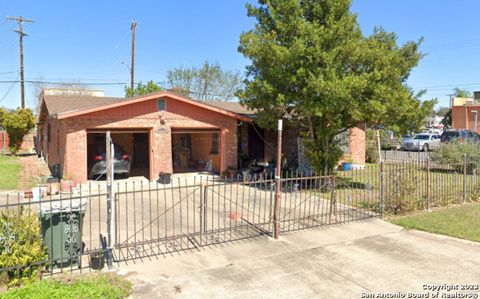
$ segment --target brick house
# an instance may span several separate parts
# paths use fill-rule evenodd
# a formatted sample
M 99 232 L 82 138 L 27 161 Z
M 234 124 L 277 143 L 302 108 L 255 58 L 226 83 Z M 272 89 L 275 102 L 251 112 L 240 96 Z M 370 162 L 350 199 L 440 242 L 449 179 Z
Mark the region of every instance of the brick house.
M 454 97 L 452 100 L 452 128 L 457 129 L 462 129 L 473 130 L 478 133 L 480 133 L 479 125 L 480 119 L 480 114 L 477 117 L 477 128 L 474 128 L 475 124 L 475 113 L 480 113 L 480 107 L 480 103 L 472 98 L 464 98 Z
M 202 170 L 210 164 L 214 172 L 220 173 L 228 168 L 238 169 L 239 163 L 239 156 L 245 153 L 251 158 L 269 161 L 275 158 L 275 132 L 261 129 L 255 126 L 253 113 L 238 103 L 202 102 L 190 99 L 167 91 L 163 91 L 132 98 L 115 98 L 103 97 L 103 93 L 61 94 L 44 91 L 41 96 L 41 103 L 38 124 L 38 138 L 40 153 L 51 168 L 58 163 L 62 176 L 79 181 L 87 181 L 93 157 L 105 143 L 105 132 L 110 131 L 114 143 L 120 145 L 131 157 L 131 175 L 142 175 L 154 181 L 161 173 L 177 173 Z M 351 129 L 349 150 L 353 155 L 356 163 L 363 164 L 365 160 L 365 132 L 363 127 Z M 291 139 L 299 136 L 295 130 L 286 130 L 284 136 L 293 135 L 284 139 L 285 155 L 290 159 L 295 159 L 296 149 Z

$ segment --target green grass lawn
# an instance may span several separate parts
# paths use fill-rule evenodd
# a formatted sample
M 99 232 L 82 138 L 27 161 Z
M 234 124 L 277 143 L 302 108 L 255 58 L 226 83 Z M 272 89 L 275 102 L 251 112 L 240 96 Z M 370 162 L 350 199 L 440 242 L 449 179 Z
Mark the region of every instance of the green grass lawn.
M 424 212 L 404 217 L 389 219 L 394 223 L 408 229 L 414 229 L 439 234 L 480 242 L 480 203 L 475 203 L 462 206 L 453 206 L 436 210 L 432 212 Z
M 131 292 L 132 284 L 126 280 L 114 274 L 101 274 L 97 275 L 82 276 L 71 279 L 46 279 L 29 284 L 22 287 L 10 290 L 0 295 L 0 299 L 20 298 L 39 299 L 64 299 L 89 298 L 93 299 L 97 298 L 106 299 L 126 298 Z
M 5 190 L 18 189 L 20 182 L 20 170 L 21 168 L 19 160 L 17 157 L 4 156 L 0 156 L 0 190 Z

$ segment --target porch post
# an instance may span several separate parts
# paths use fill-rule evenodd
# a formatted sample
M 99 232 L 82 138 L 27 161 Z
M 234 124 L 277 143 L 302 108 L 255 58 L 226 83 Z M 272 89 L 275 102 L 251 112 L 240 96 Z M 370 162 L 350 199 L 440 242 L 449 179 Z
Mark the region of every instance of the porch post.
M 225 170 L 227 166 L 225 165 L 226 163 L 226 150 L 225 133 L 225 129 L 221 129 L 220 132 L 220 174 Z

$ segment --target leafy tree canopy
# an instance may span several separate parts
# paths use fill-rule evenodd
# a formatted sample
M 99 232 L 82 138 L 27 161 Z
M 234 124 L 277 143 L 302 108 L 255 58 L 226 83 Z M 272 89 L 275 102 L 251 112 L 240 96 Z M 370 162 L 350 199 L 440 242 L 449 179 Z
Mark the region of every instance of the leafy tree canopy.
M 17 110 L 9 112 L 3 111 L 2 113 L 0 110 L 1 125 L 7 132 L 9 136 L 10 142 L 10 148 L 12 153 L 17 152 L 20 147 L 24 137 L 29 131 L 35 127 L 35 118 L 31 109 L 22 109 L 18 108 Z
M 465 90 L 457 87 L 453 89 L 453 94 L 455 97 L 470 98 L 473 96 L 471 92 L 467 90 Z
M 241 35 L 239 51 L 252 62 L 247 68 L 246 87 L 239 95 L 243 103 L 258 110 L 258 120 L 261 125 L 273 127 L 278 118 L 285 118 L 304 129 L 306 140 L 305 144 L 312 164 L 317 171 L 332 170 L 342 154 L 335 139 L 336 135 L 363 122 L 371 125 L 400 126 L 405 132 L 419 119 L 424 120 L 426 111 L 430 114 L 435 101 L 421 101 L 406 84 L 411 69 L 416 66 L 423 55 L 418 50 L 421 40 L 408 42 L 401 46 L 397 45 L 397 36 L 377 27 L 371 36 L 363 36 L 355 14 L 350 12 L 351 0 L 258 0 L 258 6 L 247 4 L 248 15 L 256 19 L 255 27 Z
M 143 95 L 155 92 L 160 91 L 162 90 L 161 86 L 157 85 L 154 81 L 148 81 L 145 85 L 141 82 L 139 82 L 135 88 L 133 90 L 129 87 L 125 87 L 125 96 L 127 97 L 131 97 Z
M 180 67 L 169 70 L 168 69 L 167 76 L 168 85 L 174 90 L 185 96 L 205 101 L 213 100 L 228 101 L 235 99 L 236 93 L 243 85 L 242 77 L 239 71 L 233 71 L 225 70 L 217 63 L 210 63 L 206 60 L 201 67 Z

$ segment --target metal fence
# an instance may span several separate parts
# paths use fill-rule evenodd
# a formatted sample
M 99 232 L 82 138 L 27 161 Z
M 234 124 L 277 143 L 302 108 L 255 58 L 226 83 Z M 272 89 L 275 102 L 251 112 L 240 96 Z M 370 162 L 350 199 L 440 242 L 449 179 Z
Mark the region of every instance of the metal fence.
M 47 187 L 35 188 L 34 194 L 22 193 L 0 195 L 0 260 L 3 256 L 0 272 L 15 283 L 32 276 L 98 268 L 98 261 L 111 256 L 115 262 L 126 262 L 214 245 L 254 238 L 272 236 L 274 227 L 274 217 L 276 180 L 270 174 L 246 179 L 239 177 L 222 178 L 211 176 L 180 178 L 167 185 L 145 181 L 136 182 L 127 180 L 116 182 L 113 205 L 109 206 L 106 183 L 102 182 L 76 186 L 66 186 L 62 184 L 63 190 L 56 192 L 56 183 L 51 183 Z M 278 220 L 280 233 L 358 220 L 377 216 L 376 212 L 369 209 L 379 199 L 371 198 L 372 202 L 364 207 L 356 206 L 342 189 L 335 176 L 316 176 L 286 172 L 281 180 L 280 202 Z M 112 206 L 112 214 L 107 213 Z M 13 257 L 5 259 L 5 254 Z
M 114 252 L 117 262 L 168 254 L 178 251 L 189 250 L 212 245 L 259 237 L 272 236 L 274 227 L 275 189 L 276 181 L 269 174 L 248 180 L 238 177 L 223 178 L 213 177 L 198 177 L 178 179 L 168 186 L 158 184 L 128 183 L 118 184 L 115 199 L 115 222 Z M 376 216 L 376 213 L 362 208 L 349 206 L 336 190 L 334 176 L 314 176 L 297 173 L 285 173 L 281 180 L 281 193 L 278 220 L 280 233 L 332 224 L 342 223 Z
M 480 164 L 480 159 L 464 157 L 456 163 L 434 163 L 428 158 L 424 160 L 386 160 L 379 164 L 371 164 L 348 171 L 338 171 L 335 175 L 319 176 L 295 172 L 284 172 L 280 181 L 280 196 L 277 219 L 274 217 L 276 205 L 275 193 L 277 180 L 271 175 L 263 175 L 250 178 L 235 177 L 223 178 L 213 176 L 181 177 L 168 184 L 144 181 L 116 181 L 110 206 L 105 182 L 97 182 L 79 186 L 66 186 L 57 193 L 54 182 L 46 187 L 36 188 L 34 193 L 0 194 L 0 271 L 14 283 L 37 275 L 99 268 L 98 261 L 112 258 L 114 262 L 126 262 L 197 249 L 203 247 L 255 238 L 269 237 L 273 235 L 276 220 L 280 234 L 334 224 L 345 223 L 390 214 L 398 214 L 456 203 L 464 203 L 480 200 L 480 184 L 477 174 Z

